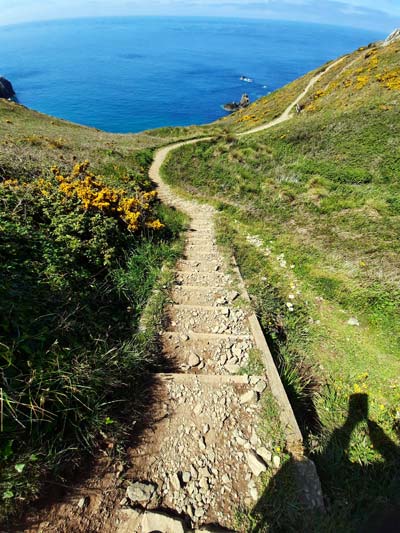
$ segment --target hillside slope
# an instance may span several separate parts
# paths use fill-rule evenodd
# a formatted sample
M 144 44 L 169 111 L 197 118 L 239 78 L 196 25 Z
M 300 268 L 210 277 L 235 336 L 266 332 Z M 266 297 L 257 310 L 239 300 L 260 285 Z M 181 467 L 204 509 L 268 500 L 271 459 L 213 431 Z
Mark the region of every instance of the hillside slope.
M 314 528 L 336 531 L 358 531 L 372 520 L 381 520 L 380 514 L 399 502 L 398 458 L 399 454 L 400 349 L 399 324 L 400 298 L 399 276 L 400 252 L 398 234 L 400 211 L 399 159 L 400 45 L 398 40 L 384 47 L 379 44 L 359 49 L 325 74 L 302 102 L 302 111 L 290 121 L 258 134 L 239 138 L 229 135 L 212 141 L 186 146 L 171 155 L 164 170 L 165 180 L 180 189 L 216 204 L 219 209 L 220 240 L 235 251 L 243 274 L 247 280 L 257 309 L 308 442 L 310 456 L 315 459 L 323 484 L 329 514 Z M 244 131 L 278 115 L 311 78 L 306 76 L 223 121 L 231 131 Z M 257 505 L 252 521 L 257 532 L 268 525 L 277 530 L 298 530 L 302 516 L 281 502 L 285 489 L 276 482 L 266 487 L 265 500 Z

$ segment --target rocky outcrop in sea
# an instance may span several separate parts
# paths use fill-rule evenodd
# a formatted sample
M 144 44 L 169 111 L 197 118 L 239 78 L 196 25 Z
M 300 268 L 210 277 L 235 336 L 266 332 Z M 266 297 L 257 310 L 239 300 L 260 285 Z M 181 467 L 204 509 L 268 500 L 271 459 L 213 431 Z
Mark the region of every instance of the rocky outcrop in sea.
M 10 81 L 3 77 L 0 77 L 0 98 L 3 98 L 7 99 L 12 98 L 15 96 L 15 92 L 12 85 Z

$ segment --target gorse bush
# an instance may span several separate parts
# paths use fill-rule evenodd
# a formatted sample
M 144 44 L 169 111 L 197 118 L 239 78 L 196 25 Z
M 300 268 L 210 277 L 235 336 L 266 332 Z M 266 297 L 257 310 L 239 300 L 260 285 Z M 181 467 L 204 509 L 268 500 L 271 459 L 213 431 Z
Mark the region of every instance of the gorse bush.
M 156 196 L 156 190 L 147 192 L 137 191 L 134 197 L 128 195 L 124 189 L 110 187 L 88 170 L 89 161 L 75 165 L 71 175 L 64 177 L 56 166 L 52 169 L 59 184 L 59 190 L 68 197 L 77 199 L 86 211 L 97 211 L 114 218 L 125 223 L 129 231 L 136 231 L 145 227 L 153 229 L 161 229 L 162 225 L 159 220 L 152 219 L 151 204 Z M 51 184 L 47 185 L 45 181 L 41 180 L 43 185 L 42 194 L 48 195 Z
M 165 241 L 180 230 L 180 221 L 171 221 L 172 229 L 164 226 L 157 213 L 169 218 L 158 206 L 155 190 L 142 190 L 137 184 L 118 187 L 108 185 L 105 179 L 90 172 L 87 162 L 75 165 L 70 173 L 61 174 L 56 166 L 45 176 L 29 180 L 3 180 L 0 184 L 0 414 L 0 461 L 1 465 L 0 494 L 6 505 L 16 499 L 30 498 L 37 488 L 36 480 L 49 468 L 61 463 L 67 455 L 83 447 L 90 448 L 103 424 L 113 417 L 113 405 L 127 398 L 127 390 L 135 390 L 150 362 L 134 336 L 140 313 L 154 284 L 163 261 L 175 253 Z

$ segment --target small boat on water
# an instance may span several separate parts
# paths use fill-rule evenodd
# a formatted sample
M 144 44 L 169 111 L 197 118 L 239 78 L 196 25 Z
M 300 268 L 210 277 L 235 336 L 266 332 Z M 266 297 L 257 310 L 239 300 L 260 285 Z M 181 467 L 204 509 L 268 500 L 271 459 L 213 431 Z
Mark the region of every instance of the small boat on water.
M 254 80 L 252 78 L 242 75 L 240 78 L 240 80 L 248 83 L 252 83 Z

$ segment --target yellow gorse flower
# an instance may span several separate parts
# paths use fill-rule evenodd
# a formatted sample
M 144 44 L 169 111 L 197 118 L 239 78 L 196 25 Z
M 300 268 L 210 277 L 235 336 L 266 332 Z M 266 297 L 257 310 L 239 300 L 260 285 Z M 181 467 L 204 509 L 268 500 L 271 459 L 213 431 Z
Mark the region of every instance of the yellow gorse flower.
M 57 167 L 52 167 L 52 171 L 59 184 L 59 190 L 68 197 L 75 197 L 79 199 L 82 205 L 85 210 L 97 210 L 108 216 L 111 216 L 124 222 L 130 231 L 136 231 L 144 227 L 157 230 L 165 227 L 158 219 L 154 220 L 151 219 L 152 212 L 151 211 L 152 204 L 157 196 L 157 192 L 153 190 L 149 192 L 137 191 L 135 196 L 129 196 L 125 189 L 111 187 L 104 183 L 102 177 L 89 172 L 89 161 L 74 165 L 72 172 L 67 176 L 63 176 Z
M 382 83 L 383 83 L 385 87 L 391 90 L 400 90 L 400 69 L 396 69 L 376 76 L 377 80 Z

